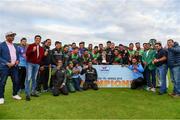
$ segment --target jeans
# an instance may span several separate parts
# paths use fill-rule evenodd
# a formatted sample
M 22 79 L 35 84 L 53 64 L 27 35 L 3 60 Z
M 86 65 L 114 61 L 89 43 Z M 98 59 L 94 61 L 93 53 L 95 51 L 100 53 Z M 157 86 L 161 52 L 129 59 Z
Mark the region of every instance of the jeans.
M 176 66 L 172 68 L 170 68 L 171 77 L 172 81 L 174 84 L 173 92 L 176 94 L 180 95 L 180 66 Z
M 25 92 L 27 96 L 30 96 L 30 82 L 32 78 L 32 83 L 31 87 L 33 88 L 31 88 L 33 93 L 34 91 L 35 93 L 36 85 L 37 76 L 39 69 L 39 65 L 37 64 L 29 63 L 28 61 L 27 66 L 26 76 L 25 85 Z
M 80 84 L 81 80 L 79 77 L 77 78 L 72 78 L 73 80 L 75 89 L 79 91 L 80 90 L 81 90 Z
M 149 70 L 147 67 L 145 70 L 145 78 L 147 82 L 147 86 L 153 88 L 157 87 L 156 86 L 156 69 L 152 70 Z
M 12 67 L 13 68 L 8 68 L 6 65 L 4 68 L 0 69 L 0 98 L 4 98 L 5 87 L 8 76 L 12 76 L 11 77 L 13 84 L 13 96 L 17 95 L 18 89 L 19 89 L 19 85 L 18 70 L 18 66 Z
M 160 93 L 166 93 L 167 92 L 167 88 L 166 81 L 167 83 L 166 77 L 168 69 L 167 65 L 163 64 L 162 66 L 157 67 L 157 75 L 159 80 L 161 84 L 160 85 Z

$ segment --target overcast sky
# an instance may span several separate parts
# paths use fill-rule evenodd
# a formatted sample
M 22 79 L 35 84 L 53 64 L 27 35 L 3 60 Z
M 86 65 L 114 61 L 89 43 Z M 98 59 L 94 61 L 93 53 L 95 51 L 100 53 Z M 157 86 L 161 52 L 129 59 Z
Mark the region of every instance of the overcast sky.
M 117 44 L 121 43 L 126 45 L 131 42 L 145 42 L 150 40 L 148 39 L 154 38 L 165 43 L 167 39 L 171 38 L 176 41 L 180 41 L 180 0 L 0 0 L 0 41 L 4 41 L 4 34 L 9 31 L 17 32 L 17 34 L 15 42 L 18 42 L 21 37 L 27 37 L 29 43 L 33 42 L 34 35 L 39 34 L 41 35 L 43 40 L 50 38 L 54 41 L 58 40 L 64 43 L 68 43 L 84 41 L 87 43 L 92 43 L 97 44 L 102 43 L 106 43 L 107 40 L 111 40 Z

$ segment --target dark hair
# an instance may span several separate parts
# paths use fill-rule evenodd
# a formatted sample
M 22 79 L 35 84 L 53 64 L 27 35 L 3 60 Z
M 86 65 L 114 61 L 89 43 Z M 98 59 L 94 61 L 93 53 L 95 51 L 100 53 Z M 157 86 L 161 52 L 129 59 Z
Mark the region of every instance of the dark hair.
M 88 50 L 89 49 L 84 49 L 84 52 L 87 52 Z
M 22 42 L 24 40 L 28 40 L 24 37 L 20 40 Z
M 99 47 L 97 46 L 95 46 L 94 49 Z
M 107 43 L 111 43 L 111 41 L 107 41 Z
M 59 44 L 63 44 L 61 42 L 57 41 L 56 40 L 55 45 Z
M 170 39 L 168 40 L 167 41 L 175 42 L 173 41 L 175 40 Z
M 63 49 L 64 48 L 69 46 L 68 45 L 64 45 Z
M 157 45 L 161 46 L 163 45 L 159 42 L 155 43 L 155 45 Z
M 78 64 L 80 63 L 76 60 L 73 60 L 72 62 L 74 67 Z
M 138 58 L 134 56 L 133 55 L 132 60 L 135 59 L 138 61 Z
M 50 40 L 52 39 L 47 39 L 43 42 L 41 43 L 44 44 L 45 44 L 45 43 Z
M 132 43 L 128 44 L 131 45 L 135 45 Z
M 135 44 L 140 44 L 140 42 L 136 42 Z
M 48 40 L 52 40 L 48 38 L 48 39 L 45 40 L 45 42 L 50 41 Z
M 80 42 L 79 45 L 82 44 L 83 44 L 84 46 L 85 42 Z
M 77 47 L 73 48 L 76 49 L 80 49 Z
M 143 43 L 144 46 L 146 44 L 147 46 L 147 43 Z
M 118 51 L 118 52 L 120 51 L 116 48 L 115 47 L 114 51 Z
M 37 39 L 35 38 L 40 37 L 41 40 L 41 36 L 39 35 L 35 35 L 34 39 Z
M 149 43 L 146 44 L 151 46 L 151 44 Z

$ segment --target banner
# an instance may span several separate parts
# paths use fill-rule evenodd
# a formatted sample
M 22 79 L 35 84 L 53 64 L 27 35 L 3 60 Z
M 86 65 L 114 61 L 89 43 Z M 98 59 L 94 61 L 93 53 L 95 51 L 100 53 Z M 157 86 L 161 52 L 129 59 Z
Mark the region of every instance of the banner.
M 132 71 L 126 67 L 124 65 L 124 67 L 120 65 L 93 65 L 94 68 L 96 68 L 98 76 L 98 86 L 101 88 L 129 88 L 131 83 L 133 79 L 132 75 Z

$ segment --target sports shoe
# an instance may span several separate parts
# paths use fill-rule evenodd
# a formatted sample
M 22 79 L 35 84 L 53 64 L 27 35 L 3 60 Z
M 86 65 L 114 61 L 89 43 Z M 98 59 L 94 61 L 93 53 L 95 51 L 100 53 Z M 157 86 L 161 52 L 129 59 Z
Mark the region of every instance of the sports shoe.
M 156 92 L 156 89 L 154 88 L 149 89 L 153 92 Z
M 172 97 L 176 95 L 176 93 L 172 92 L 174 93 L 169 93 L 168 95 Z
M 36 93 L 31 93 L 31 96 L 34 97 L 38 97 L 40 96 Z
M 146 87 L 146 90 L 149 91 L 150 91 L 151 88 L 150 87 Z
M 4 104 L 4 98 L 0 98 L 0 104 Z
M 19 100 L 23 99 L 18 95 L 16 95 L 11 98 L 18 100 Z
M 43 90 L 42 93 L 47 93 L 49 91 L 47 90 Z
M 180 95 L 178 94 L 177 94 L 172 97 L 174 98 L 180 98 Z
M 26 101 L 30 101 L 30 99 L 31 101 L 30 96 L 26 96 Z

